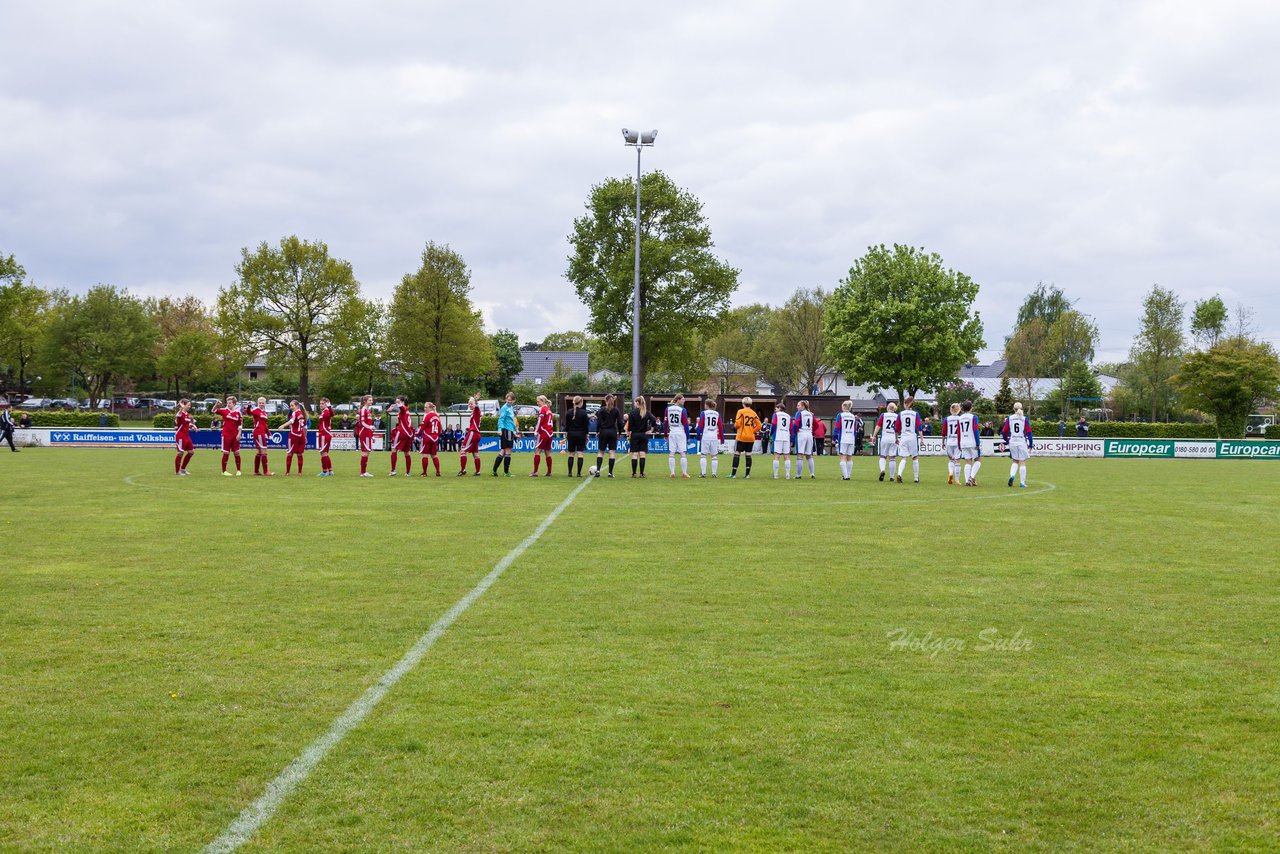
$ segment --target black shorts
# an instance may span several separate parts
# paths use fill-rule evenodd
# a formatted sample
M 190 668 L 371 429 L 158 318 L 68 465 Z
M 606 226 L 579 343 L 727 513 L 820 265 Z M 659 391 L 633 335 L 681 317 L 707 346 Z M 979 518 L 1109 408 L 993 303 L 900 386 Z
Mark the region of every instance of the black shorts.
M 587 443 L 587 433 L 566 433 L 566 447 L 567 453 L 585 452 Z
M 647 452 L 648 440 L 648 434 L 631 434 L 629 448 L 632 453 L 644 451 Z
M 513 448 L 515 438 L 513 431 L 506 429 L 502 429 L 500 436 L 500 450 L 509 450 Z
M 738 440 L 735 444 L 735 453 L 746 453 L 750 454 L 753 450 L 754 445 L 754 441 L 744 441 Z
M 598 437 L 598 447 L 600 452 L 607 451 L 616 451 L 618 436 L 616 432 L 611 431 L 600 433 Z

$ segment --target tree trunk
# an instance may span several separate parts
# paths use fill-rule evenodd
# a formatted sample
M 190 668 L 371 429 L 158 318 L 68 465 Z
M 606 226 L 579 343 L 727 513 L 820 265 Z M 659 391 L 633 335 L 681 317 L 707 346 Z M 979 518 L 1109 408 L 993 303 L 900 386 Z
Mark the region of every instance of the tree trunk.
M 300 362 L 299 396 L 300 400 L 304 407 L 309 406 L 309 361 L 305 356 Z
M 442 405 L 442 371 L 438 358 L 433 369 L 434 388 L 433 389 L 434 401 L 438 410 Z

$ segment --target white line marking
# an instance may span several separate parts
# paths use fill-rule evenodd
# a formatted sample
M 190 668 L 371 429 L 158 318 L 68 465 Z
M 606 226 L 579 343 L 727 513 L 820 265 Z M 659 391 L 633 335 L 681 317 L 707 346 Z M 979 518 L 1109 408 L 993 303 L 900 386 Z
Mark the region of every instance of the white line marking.
M 234 851 L 250 839 L 272 816 L 281 804 L 291 793 L 350 731 L 364 720 L 390 690 L 421 661 L 427 652 L 454 622 L 501 577 L 505 570 L 542 536 L 553 522 L 595 478 L 588 478 L 568 495 L 542 522 L 534 531 L 501 559 L 493 569 L 429 628 L 392 668 L 387 671 L 334 721 L 326 732 L 314 741 L 277 776 L 257 799 L 243 810 L 221 835 L 204 849 L 205 854 Z

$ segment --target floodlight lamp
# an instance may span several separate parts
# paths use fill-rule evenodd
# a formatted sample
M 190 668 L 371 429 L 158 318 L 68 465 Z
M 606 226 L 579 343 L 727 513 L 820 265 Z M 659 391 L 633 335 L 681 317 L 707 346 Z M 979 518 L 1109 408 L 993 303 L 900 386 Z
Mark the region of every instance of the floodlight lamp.
M 634 145 L 639 142 L 640 135 L 638 131 L 633 131 L 623 127 L 622 132 L 625 144 Z
M 658 131 L 655 129 L 645 133 L 640 133 L 640 142 L 644 145 L 654 145 Z

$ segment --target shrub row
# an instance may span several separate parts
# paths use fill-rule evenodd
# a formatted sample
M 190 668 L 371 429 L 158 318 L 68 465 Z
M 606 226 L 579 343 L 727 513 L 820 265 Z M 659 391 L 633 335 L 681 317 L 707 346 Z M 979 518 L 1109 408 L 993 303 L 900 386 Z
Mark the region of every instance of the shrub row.
M 1155 423 L 1115 421 L 1090 422 L 1089 438 L 1123 437 L 1127 438 L 1196 439 L 1218 439 L 1216 424 L 1211 423 L 1189 423 L 1185 422 Z M 1032 423 L 1033 435 L 1049 438 L 1057 437 L 1058 431 L 1057 422 L 1037 421 Z M 1067 422 L 1067 436 L 1072 438 L 1076 435 L 1074 422 Z
M 115 428 L 120 426 L 119 416 L 112 413 L 90 411 L 84 412 L 33 411 L 29 413 L 32 427 L 55 428 L 96 428 L 100 426 L 100 416 L 107 416 L 107 426 Z M 25 410 L 18 410 L 13 413 L 13 418 L 16 424 Z

